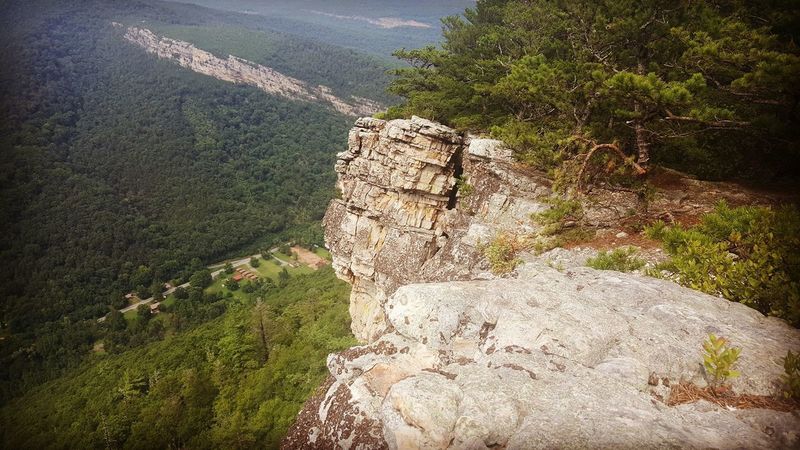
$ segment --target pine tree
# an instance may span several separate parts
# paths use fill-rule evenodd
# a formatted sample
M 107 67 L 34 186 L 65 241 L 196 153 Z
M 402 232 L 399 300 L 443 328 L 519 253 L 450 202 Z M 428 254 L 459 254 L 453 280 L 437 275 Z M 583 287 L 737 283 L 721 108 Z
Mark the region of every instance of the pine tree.
M 522 159 L 542 168 L 553 168 L 577 150 L 588 151 L 591 143 L 609 145 L 635 158 L 639 175 L 648 172 L 652 155 L 661 160 L 675 159 L 677 154 L 697 154 L 723 165 L 732 166 L 732 152 L 762 163 L 767 159 L 777 167 L 797 155 L 797 137 L 800 66 L 800 55 L 789 27 L 797 22 L 798 5 L 785 2 L 701 2 L 644 0 L 546 0 L 534 2 L 519 0 L 480 0 L 462 16 L 444 19 L 444 42 L 441 49 L 431 47 L 395 53 L 412 66 L 399 70 L 390 91 L 407 99 L 405 103 L 389 111 L 389 117 L 419 114 L 463 129 L 490 132 L 510 144 Z

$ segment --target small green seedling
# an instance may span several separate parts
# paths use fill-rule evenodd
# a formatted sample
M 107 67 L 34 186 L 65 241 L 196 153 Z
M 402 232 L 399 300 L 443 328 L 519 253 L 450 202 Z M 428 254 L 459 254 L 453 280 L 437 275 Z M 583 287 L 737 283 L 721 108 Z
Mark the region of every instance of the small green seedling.
M 785 374 L 781 377 L 785 385 L 784 392 L 784 397 L 793 399 L 800 400 L 800 353 L 793 353 L 792 351 L 788 351 L 787 355 L 784 359 L 784 364 Z
M 725 381 L 729 379 L 738 377 L 741 373 L 733 369 L 737 362 L 741 352 L 741 348 L 729 348 L 727 340 L 723 337 L 718 337 L 713 334 L 709 334 L 708 340 L 703 343 L 703 348 L 705 352 L 703 357 L 706 373 L 711 377 L 710 384 L 715 389 L 724 385 Z

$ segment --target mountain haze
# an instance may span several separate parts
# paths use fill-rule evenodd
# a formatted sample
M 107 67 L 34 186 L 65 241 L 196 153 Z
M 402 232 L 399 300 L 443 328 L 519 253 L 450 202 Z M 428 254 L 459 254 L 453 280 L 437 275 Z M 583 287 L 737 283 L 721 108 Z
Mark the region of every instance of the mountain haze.
M 93 321 L 124 302 L 123 293 L 150 290 L 160 282 L 185 280 L 203 266 L 232 255 L 258 251 L 290 237 L 305 244 L 322 243 L 318 223 L 327 202 L 334 194 L 332 165 L 336 151 L 343 145 L 349 118 L 335 110 L 323 96 L 357 96 L 387 103 L 385 67 L 376 58 L 301 37 L 264 29 L 250 17 L 181 4 L 151 1 L 117 3 L 111 2 L 10 1 L 1 6 L 3 50 L 0 77 L 2 122 L 0 145 L 5 156 L 0 177 L 2 212 L 0 296 L 3 300 L 0 383 L 4 398 L 78 364 L 104 332 Z M 254 87 L 217 80 L 160 59 L 124 39 L 112 22 L 147 24 L 157 29 L 192 31 L 204 37 L 199 46 L 227 45 L 223 39 L 215 41 L 209 30 L 225 30 L 225 36 L 245 32 L 281 51 L 279 57 L 264 54 L 258 63 L 276 66 L 311 86 L 324 85 L 327 89 L 301 101 L 266 93 Z M 346 80 L 346 74 L 369 81 L 355 87 Z

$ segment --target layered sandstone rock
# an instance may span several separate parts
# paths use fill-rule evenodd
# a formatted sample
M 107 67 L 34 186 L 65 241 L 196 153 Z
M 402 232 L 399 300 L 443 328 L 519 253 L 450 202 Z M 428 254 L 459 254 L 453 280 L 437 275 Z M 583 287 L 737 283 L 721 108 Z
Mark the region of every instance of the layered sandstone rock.
M 724 336 L 743 351 L 738 367 L 743 374 L 731 384 L 736 392 L 767 396 L 779 391 L 783 355 L 800 347 L 800 332 L 777 319 L 767 318 L 747 307 L 652 278 L 590 269 L 571 264 L 563 271 L 552 269 L 545 258 L 523 253 L 526 262 L 509 277 L 499 278 L 488 272 L 481 247 L 499 233 L 526 235 L 537 231 L 530 215 L 547 207 L 544 199 L 551 195 L 548 181 L 538 173 L 516 165 L 502 142 L 461 136 L 453 130 L 419 118 L 390 121 L 360 119 L 350 134 L 349 147 L 336 164 L 342 197 L 331 204 L 325 218 L 325 231 L 337 274 L 352 284 L 351 310 L 354 334 L 367 344 L 329 357 L 330 378 L 302 412 L 283 444 L 287 448 L 454 448 L 661 447 L 718 448 L 787 447 L 800 445 L 800 418 L 797 413 L 758 409 L 730 409 L 703 402 L 667 407 L 670 386 L 683 381 L 705 386 L 701 344 L 710 332 Z M 623 211 L 587 205 L 587 215 L 597 225 L 616 220 Z
M 411 120 L 386 121 L 369 118 L 359 119 L 350 134 L 347 151 L 339 154 L 336 166 L 342 198 L 331 203 L 324 219 L 326 241 L 334 256 L 334 267 L 338 276 L 352 284 L 351 311 L 353 332 L 360 340 L 369 342 L 383 334 L 387 327 L 383 303 L 400 286 L 420 281 L 465 280 L 482 276 L 480 246 L 487 243 L 499 232 L 525 233 L 533 230 L 529 214 L 544 208 L 540 201 L 550 193 L 546 180 L 520 170 L 512 161 L 510 152 L 498 141 L 483 139 L 466 139 L 451 129 L 414 116 Z M 457 190 L 456 176 L 470 186 L 471 193 L 467 196 Z
M 196 72 L 225 81 L 250 85 L 258 88 L 268 93 L 292 99 L 327 104 L 341 113 L 353 116 L 371 114 L 381 109 L 381 105 L 373 101 L 358 97 L 342 99 L 333 94 L 330 88 L 321 85 L 315 86 L 285 75 L 275 70 L 232 55 L 224 59 L 218 57 L 187 42 L 158 36 L 145 28 L 128 27 L 124 35 L 125 39 L 164 59 L 168 59 Z M 118 28 L 123 25 L 115 23 Z
M 386 324 L 382 304 L 396 288 L 415 279 L 423 264 L 437 251 L 444 232 L 445 215 L 455 182 L 456 160 L 463 146 L 463 139 L 452 130 L 420 119 L 388 122 L 374 119 L 359 119 L 350 134 L 347 151 L 338 155 L 337 170 L 342 198 L 331 203 L 325 217 L 326 241 L 331 251 L 339 256 L 333 262 L 338 276 L 353 284 L 350 309 L 354 334 L 361 340 L 370 341 L 384 333 Z

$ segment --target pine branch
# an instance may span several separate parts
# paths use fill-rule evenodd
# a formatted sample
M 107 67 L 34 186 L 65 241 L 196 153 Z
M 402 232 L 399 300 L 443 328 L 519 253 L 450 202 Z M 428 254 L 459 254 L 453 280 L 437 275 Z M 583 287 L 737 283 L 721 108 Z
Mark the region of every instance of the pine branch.
M 586 171 L 589 161 L 597 152 L 608 151 L 617 155 L 628 165 L 632 166 L 638 176 L 646 175 L 647 171 L 635 162 L 631 161 L 619 147 L 617 143 L 603 144 L 596 144 L 587 152 L 577 176 L 577 187 L 580 192 L 582 189 L 581 182 Z
M 708 121 L 686 116 L 677 116 L 673 114 L 668 110 L 666 110 L 666 116 L 664 120 L 675 122 L 683 122 L 701 124 L 709 127 L 730 129 L 745 128 L 751 126 L 751 122 L 746 121 L 720 120 Z

